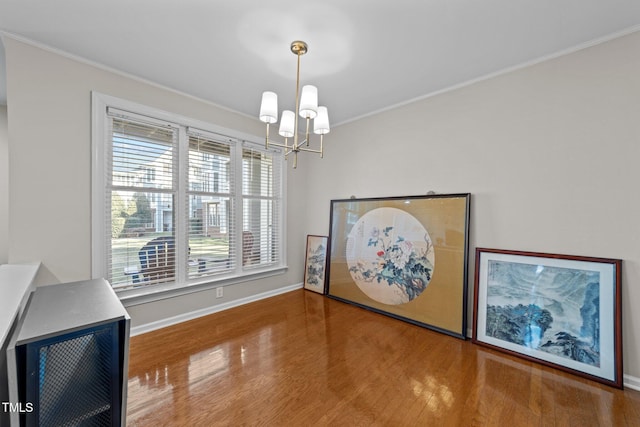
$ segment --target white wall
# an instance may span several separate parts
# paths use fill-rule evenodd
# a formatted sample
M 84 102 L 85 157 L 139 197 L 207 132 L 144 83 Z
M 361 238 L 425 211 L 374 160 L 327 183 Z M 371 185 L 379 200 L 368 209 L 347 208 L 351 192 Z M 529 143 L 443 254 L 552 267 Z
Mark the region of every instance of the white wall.
M 315 178 L 308 183 L 309 232 L 328 233 L 330 199 L 350 197 L 422 195 L 431 190 L 441 193 L 471 192 L 469 290 L 469 325 L 472 319 L 474 255 L 475 247 L 483 247 L 591 256 L 623 259 L 623 295 L 624 369 L 627 374 L 640 378 L 640 311 L 637 306 L 640 296 L 640 200 L 637 196 L 640 174 L 640 32 L 597 46 L 458 89 L 336 128 L 326 139 L 325 161 L 309 161 L 304 165 Z
M 8 204 L 9 198 L 9 166 L 7 112 L 6 106 L 0 106 L 0 264 L 8 263 L 8 234 L 9 220 L 8 216 L 9 210 Z
M 4 41 L 7 60 L 7 96 L 9 108 L 10 168 L 9 208 L 11 219 L 8 242 L 9 262 L 42 261 L 42 266 L 36 281 L 38 285 L 87 279 L 91 277 L 90 149 L 91 91 L 96 91 L 254 135 L 262 135 L 264 131 L 261 122 L 168 90 L 92 66 L 6 37 Z M 267 279 L 228 286 L 223 299 L 215 299 L 214 291 L 205 291 L 157 302 L 129 307 L 133 327 L 203 309 L 215 305 L 302 282 L 304 242 L 300 236 L 305 206 L 301 191 L 291 187 L 289 193 L 288 243 L 290 248 L 287 273 Z M 292 176 L 289 183 L 301 180 Z

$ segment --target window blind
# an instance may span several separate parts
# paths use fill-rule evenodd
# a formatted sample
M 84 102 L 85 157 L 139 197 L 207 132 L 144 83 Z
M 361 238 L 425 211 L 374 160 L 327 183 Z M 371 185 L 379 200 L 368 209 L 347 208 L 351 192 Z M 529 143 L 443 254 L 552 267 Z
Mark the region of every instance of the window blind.
M 177 129 L 173 127 L 139 122 L 129 119 L 110 116 L 109 121 L 110 146 L 107 169 L 106 214 L 107 221 L 106 228 L 111 231 L 107 250 L 108 278 L 114 288 L 138 286 L 175 281 L 176 254 L 174 212 L 176 186 L 175 165 L 177 142 Z
M 187 273 L 190 279 L 227 273 L 236 269 L 236 250 L 235 201 L 231 192 L 234 187 L 234 164 L 232 160 L 232 146 L 228 142 L 216 140 L 200 132 L 188 130 L 188 173 L 187 194 L 188 200 L 184 214 L 189 218 L 188 231 L 190 265 Z
M 281 220 L 281 179 L 280 168 L 276 166 L 278 153 L 260 151 L 253 148 L 245 147 L 242 152 L 242 196 L 243 210 L 242 214 L 243 226 L 243 265 L 247 268 L 275 264 L 279 263 L 282 251 L 282 241 L 277 237 L 282 235 L 280 228 Z

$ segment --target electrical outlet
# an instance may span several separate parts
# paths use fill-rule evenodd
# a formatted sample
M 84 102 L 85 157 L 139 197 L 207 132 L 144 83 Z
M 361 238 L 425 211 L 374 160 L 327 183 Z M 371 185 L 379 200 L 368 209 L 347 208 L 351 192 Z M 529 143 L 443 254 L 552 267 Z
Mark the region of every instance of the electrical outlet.
M 223 287 L 217 287 L 216 290 L 216 298 L 222 298 L 223 296 Z

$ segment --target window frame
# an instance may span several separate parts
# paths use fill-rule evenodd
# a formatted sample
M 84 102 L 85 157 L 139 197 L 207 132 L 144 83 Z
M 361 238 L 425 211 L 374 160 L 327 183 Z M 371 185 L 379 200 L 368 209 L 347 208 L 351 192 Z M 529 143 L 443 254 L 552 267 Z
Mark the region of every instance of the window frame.
M 186 176 L 187 170 L 186 156 L 188 156 L 189 144 L 187 132 L 189 128 L 197 129 L 223 137 L 234 146 L 234 178 L 237 185 L 232 197 L 238 205 L 235 214 L 240 227 L 236 227 L 235 236 L 237 243 L 242 230 L 242 153 L 244 148 L 274 154 L 274 164 L 280 177 L 279 200 L 282 206 L 277 224 L 280 240 L 278 262 L 268 266 L 243 269 L 241 263 L 233 271 L 221 276 L 207 276 L 196 279 L 189 279 L 186 273 L 186 265 L 182 265 L 176 251 L 176 281 L 126 289 L 113 289 L 126 306 L 135 305 L 214 288 L 282 274 L 287 271 L 286 222 L 286 183 L 287 177 L 285 161 L 281 150 L 274 148 L 265 149 L 262 138 L 242 132 L 225 128 L 214 124 L 176 114 L 94 91 L 91 94 L 92 118 L 91 144 L 92 168 L 91 198 L 92 202 L 91 224 L 91 278 L 108 277 L 107 228 L 106 230 L 107 206 L 106 202 L 108 159 L 106 153 L 109 128 L 108 108 L 116 109 L 124 112 L 132 118 L 141 117 L 154 121 L 165 122 L 178 127 L 177 172 L 178 185 L 174 210 L 176 217 L 175 230 L 176 246 L 187 246 L 188 232 L 188 218 L 181 218 L 182 212 L 180 205 L 182 199 L 187 199 Z

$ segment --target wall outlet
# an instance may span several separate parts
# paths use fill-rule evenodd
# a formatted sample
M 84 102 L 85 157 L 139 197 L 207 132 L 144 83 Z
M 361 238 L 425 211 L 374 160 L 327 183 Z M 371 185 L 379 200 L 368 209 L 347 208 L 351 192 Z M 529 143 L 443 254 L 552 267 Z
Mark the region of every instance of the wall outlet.
M 222 298 L 223 296 L 223 287 L 217 287 L 216 290 L 216 298 Z

